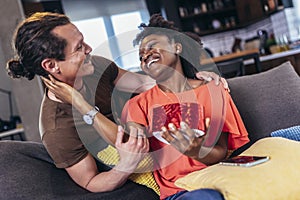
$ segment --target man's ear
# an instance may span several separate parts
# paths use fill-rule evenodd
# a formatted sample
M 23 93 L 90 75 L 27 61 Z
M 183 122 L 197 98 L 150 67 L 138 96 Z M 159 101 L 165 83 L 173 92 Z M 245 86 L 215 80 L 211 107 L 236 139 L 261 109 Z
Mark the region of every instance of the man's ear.
M 59 71 L 59 67 L 57 65 L 56 61 L 53 59 L 51 59 L 47 58 L 43 60 L 41 64 L 41 65 L 45 70 L 51 74 L 58 73 Z

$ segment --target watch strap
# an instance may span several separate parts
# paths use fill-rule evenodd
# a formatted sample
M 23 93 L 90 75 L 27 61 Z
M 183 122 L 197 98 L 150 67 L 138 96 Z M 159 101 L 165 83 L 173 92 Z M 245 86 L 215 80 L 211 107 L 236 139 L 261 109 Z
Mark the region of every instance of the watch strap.
M 87 113 L 87 115 L 91 116 L 93 119 L 98 112 L 99 112 L 99 109 L 96 105 L 94 108 Z

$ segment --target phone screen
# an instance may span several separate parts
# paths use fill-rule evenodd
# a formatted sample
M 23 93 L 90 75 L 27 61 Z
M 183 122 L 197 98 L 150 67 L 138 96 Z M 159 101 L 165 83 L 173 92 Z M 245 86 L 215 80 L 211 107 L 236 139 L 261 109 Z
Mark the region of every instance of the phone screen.
M 242 166 L 247 167 L 255 166 L 255 165 L 263 163 L 269 160 L 270 159 L 269 156 L 237 156 L 235 157 L 234 157 L 224 160 L 219 163 L 222 165 L 238 166 Z

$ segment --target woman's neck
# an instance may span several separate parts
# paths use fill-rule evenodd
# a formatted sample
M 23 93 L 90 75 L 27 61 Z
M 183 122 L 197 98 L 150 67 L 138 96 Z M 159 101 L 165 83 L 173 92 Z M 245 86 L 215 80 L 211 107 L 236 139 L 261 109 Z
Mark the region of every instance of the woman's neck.
M 163 81 L 157 82 L 157 83 L 159 87 L 163 92 L 167 92 L 178 93 L 191 89 L 191 88 L 188 81 L 186 76 L 184 74 L 180 60 L 178 55 L 177 61 L 176 61 L 173 66 L 168 66 L 174 70 L 168 72 L 169 76 Z
M 191 87 L 189 85 L 187 78 L 182 75 L 181 75 L 178 77 L 170 78 L 167 80 L 163 82 L 158 83 L 158 87 L 164 92 L 180 93 L 181 92 L 191 89 Z

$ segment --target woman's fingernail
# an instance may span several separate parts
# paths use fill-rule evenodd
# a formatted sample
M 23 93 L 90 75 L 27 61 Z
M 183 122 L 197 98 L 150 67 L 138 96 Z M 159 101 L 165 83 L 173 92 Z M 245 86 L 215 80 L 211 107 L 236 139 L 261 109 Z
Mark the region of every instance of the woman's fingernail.
M 164 132 L 167 132 L 167 128 L 164 126 L 162 128 L 161 126 L 161 130 Z
M 206 117 L 208 118 L 205 118 L 205 123 L 206 127 L 209 127 L 210 125 L 210 118 Z
M 185 122 L 181 121 L 180 124 L 181 129 L 185 129 L 183 130 L 187 129 L 187 124 Z
M 172 131 L 176 131 L 176 128 L 174 124 L 173 123 L 169 123 L 168 126 L 168 128 Z

